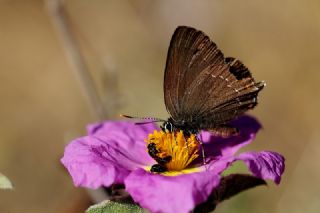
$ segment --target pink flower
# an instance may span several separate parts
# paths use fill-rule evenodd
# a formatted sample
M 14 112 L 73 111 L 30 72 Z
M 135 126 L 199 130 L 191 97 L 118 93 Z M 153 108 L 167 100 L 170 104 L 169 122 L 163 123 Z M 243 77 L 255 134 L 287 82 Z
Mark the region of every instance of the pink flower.
M 270 179 L 279 185 L 284 168 L 284 159 L 280 154 L 268 151 L 256 152 L 246 152 L 236 155 L 237 150 L 252 142 L 261 126 L 253 117 L 243 116 L 231 123 L 240 130 L 240 134 L 229 138 L 216 137 L 204 131 L 198 137 L 203 141 L 206 160 L 209 164 L 203 165 L 201 155 L 180 171 L 168 171 L 164 173 L 151 173 L 149 168 L 157 162 L 147 154 L 147 140 L 149 134 L 160 129 L 153 124 L 137 125 L 128 121 L 109 121 L 88 126 L 88 135 L 74 140 L 66 147 L 64 155 L 61 161 L 68 170 L 71 175 L 75 185 L 91 188 L 108 187 L 114 184 L 125 184 L 125 189 L 138 204 L 152 212 L 190 212 L 196 205 L 206 201 L 211 193 L 219 184 L 222 172 L 228 168 L 234 161 L 241 160 L 246 164 L 254 176 L 264 179 Z

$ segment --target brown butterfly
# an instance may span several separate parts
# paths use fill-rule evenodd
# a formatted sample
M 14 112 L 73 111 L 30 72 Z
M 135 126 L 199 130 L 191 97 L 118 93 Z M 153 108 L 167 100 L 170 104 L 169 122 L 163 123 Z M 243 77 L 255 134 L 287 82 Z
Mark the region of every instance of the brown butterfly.
M 209 37 L 202 32 L 193 28 L 184 26 L 179 26 L 175 31 L 171 40 L 168 52 L 164 78 L 164 95 L 166 108 L 171 117 L 161 127 L 170 131 L 182 130 L 186 133 L 192 134 L 197 133 L 201 130 L 208 130 L 217 135 L 226 137 L 237 133 L 236 129 L 228 125 L 228 122 L 238 117 L 248 110 L 254 108 L 257 104 L 257 95 L 265 85 L 264 81 L 256 83 L 248 69 L 241 61 L 231 57 L 225 57 L 214 42 L 211 41 Z

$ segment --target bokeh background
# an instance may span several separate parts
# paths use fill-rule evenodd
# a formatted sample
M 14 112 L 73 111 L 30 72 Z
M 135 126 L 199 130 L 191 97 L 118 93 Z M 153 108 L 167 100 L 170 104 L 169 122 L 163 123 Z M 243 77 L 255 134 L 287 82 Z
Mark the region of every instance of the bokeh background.
M 316 0 L 253 0 L 234 1 L 228 0 L 197 1 L 99 0 L 65 0 L 63 6 L 67 16 L 69 30 L 73 35 L 104 105 L 105 117 L 116 118 L 119 113 L 146 116 L 167 117 L 163 100 L 162 82 L 167 50 L 172 33 L 178 25 L 189 25 L 202 30 L 214 40 L 226 55 L 239 58 L 248 66 L 257 80 L 265 80 L 268 86 L 260 93 L 260 105 L 250 113 L 258 117 L 264 127 L 253 144 L 248 147 L 255 150 L 272 150 L 282 153 L 286 158 L 286 170 L 281 184 L 277 186 L 270 182 L 269 187 L 260 187 L 245 192 L 218 206 L 216 212 L 272 212 L 311 213 L 320 211 L 320 147 L 319 116 L 320 102 L 319 98 L 320 66 L 320 2 Z M 101 119 L 101 112 L 98 116 L 93 106 L 88 103 L 83 85 L 79 84 L 79 78 L 65 52 L 69 47 L 62 41 L 54 21 L 55 17 L 46 4 L 53 1 L 29 0 L 0 0 L 0 171 L 10 178 L 16 187 L 13 191 L 0 191 L 0 212 L 82 212 L 89 204 L 89 197 L 86 190 L 74 187 L 69 176 L 59 162 L 66 144 L 71 139 L 85 134 L 85 124 Z M 241 166 L 234 165 L 234 171 L 241 170 Z

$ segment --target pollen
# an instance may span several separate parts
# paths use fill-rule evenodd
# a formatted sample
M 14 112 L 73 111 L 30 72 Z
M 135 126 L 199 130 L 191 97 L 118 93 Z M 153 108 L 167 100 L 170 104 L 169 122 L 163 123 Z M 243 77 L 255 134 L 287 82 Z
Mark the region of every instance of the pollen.
M 162 131 L 157 131 L 155 130 L 153 134 L 149 134 L 148 139 L 146 139 L 148 150 L 149 155 L 157 161 L 156 162 L 168 170 L 166 171 L 180 171 L 184 169 L 195 159 L 199 156 L 200 143 L 199 142 L 194 134 L 188 135 L 189 136 L 184 135 L 182 130 L 176 132 Z

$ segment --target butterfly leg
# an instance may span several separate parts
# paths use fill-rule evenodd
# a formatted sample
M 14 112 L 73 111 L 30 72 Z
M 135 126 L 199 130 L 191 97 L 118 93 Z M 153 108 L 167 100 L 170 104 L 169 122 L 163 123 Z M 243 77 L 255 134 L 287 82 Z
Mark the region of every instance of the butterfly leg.
M 206 165 L 206 158 L 205 154 L 204 145 L 202 141 L 198 136 L 197 134 L 196 137 L 196 138 L 199 143 L 201 147 L 202 158 L 203 160 L 203 165 L 207 166 Z

